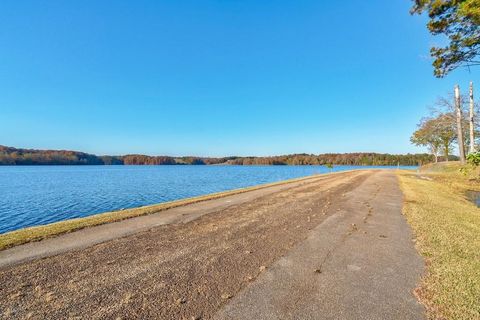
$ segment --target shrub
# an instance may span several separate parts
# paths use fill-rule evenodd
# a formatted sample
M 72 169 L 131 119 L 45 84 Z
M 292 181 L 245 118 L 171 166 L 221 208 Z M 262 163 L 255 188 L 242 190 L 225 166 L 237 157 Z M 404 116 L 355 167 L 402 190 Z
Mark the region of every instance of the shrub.
M 476 152 L 468 154 L 467 158 L 467 162 L 471 165 L 476 167 L 480 165 L 480 152 Z

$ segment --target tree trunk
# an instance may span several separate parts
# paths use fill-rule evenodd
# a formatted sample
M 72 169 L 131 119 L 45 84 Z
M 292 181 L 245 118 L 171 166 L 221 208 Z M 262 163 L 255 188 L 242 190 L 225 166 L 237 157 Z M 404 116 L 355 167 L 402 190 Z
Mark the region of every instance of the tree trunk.
M 454 90 L 455 92 L 455 106 L 456 110 L 457 126 L 457 139 L 458 143 L 459 153 L 460 160 L 463 165 L 466 161 L 465 156 L 465 148 L 463 136 L 462 123 L 462 116 L 461 105 L 460 90 L 458 85 L 456 85 Z
M 434 145 L 435 144 L 430 144 L 429 149 L 431 153 L 434 157 L 435 163 L 439 162 L 438 161 L 438 146 Z
M 473 87 L 473 82 L 470 82 L 469 96 L 470 104 L 469 122 L 470 128 L 470 144 L 469 153 L 474 153 L 475 151 L 475 145 L 474 126 L 474 106 Z

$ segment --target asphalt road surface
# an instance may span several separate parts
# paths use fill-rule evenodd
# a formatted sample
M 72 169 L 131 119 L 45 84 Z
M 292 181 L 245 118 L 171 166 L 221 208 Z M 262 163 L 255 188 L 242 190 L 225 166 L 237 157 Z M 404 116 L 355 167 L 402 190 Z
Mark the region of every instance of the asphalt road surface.
M 28 244 L 0 252 L 0 318 L 5 319 L 313 319 L 424 319 L 424 309 L 412 294 L 423 272 L 424 264 L 414 248 L 411 231 L 401 213 L 402 197 L 394 171 L 365 170 L 328 175 L 290 184 L 263 189 L 172 209 L 149 216 L 91 228 L 39 242 Z

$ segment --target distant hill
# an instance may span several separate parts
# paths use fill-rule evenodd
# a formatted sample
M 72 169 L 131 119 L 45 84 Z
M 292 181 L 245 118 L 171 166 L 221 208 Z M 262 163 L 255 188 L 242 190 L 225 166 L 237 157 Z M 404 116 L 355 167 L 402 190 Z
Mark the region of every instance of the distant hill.
M 3 165 L 83 165 L 81 164 L 90 165 L 100 165 L 104 163 L 100 157 L 93 155 L 81 152 L 62 150 L 43 150 L 21 149 L 14 148 L 12 147 L 0 146 L 0 164 Z
M 206 157 L 194 157 L 190 156 L 182 157 L 135 155 L 111 156 L 99 156 L 82 152 L 63 150 L 42 150 L 13 148 L 0 145 L 0 165 L 211 165 L 215 164 L 236 165 L 323 165 L 327 164 L 342 165 L 423 165 L 433 161 L 433 157 L 428 154 L 402 154 L 398 155 L 390 154 L 368 153 L 321 154 L 317 155 L 309 154 L 297 154 L 267 157 L 222 157 L 218 158 Z

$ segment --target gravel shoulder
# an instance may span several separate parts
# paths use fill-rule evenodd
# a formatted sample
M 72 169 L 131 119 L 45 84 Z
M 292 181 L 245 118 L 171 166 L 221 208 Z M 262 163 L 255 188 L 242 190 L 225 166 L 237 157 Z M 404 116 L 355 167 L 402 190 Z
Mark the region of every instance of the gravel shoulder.
M 217 207 L 207 202 L 195 204 L 207 207 L 191 209 L 189 215 L 175 214 L 168 223 L 147 225 L 132 233 L 86 246 L 59 252 L 52 256 L 3 265 L 0 269 L 0 319 L 57 319 L 64 318 L 119 319 L 143 318 L 156 319 L 178 319 L 247 318 L 245 313 L 259 307 L 257 319 L 281 318 L 292 319 L 342 317 L 346 311 L 365 312 L 366 318 L 376 319 L 375 315 L 386 315 L 373 310 L 373 301 L 385 304 L 384 311 L 393 308 L 406 319 L 422 318 L 422 311 L 411 293 L 423 269 L 423 263 L 414 250 L 409 229 L 401 215 L 401 195 L 393 172 L 369 170 L 337 174 L 249 197 L 248 193 L 236 196 L 248 197 L 234 201 L 224 198 Z M 381 286 L 394 290 L 379 300 L 368 300 Z M 372 217 L 368 216 L 366 201 L 373 209 Z M 260 293 L 262 299 L 248 300 Z M 283 283 L 283 290 L 279 290 L 275 283 Z M 361 228 L 352 230 L 352 221 Z M 310 313 L 302 309 L 314 305 Z M 348 299 L 339 299 L 351 291 Z M 361 248 L 371 253 L 363 256 Z M 363 228 L 370 228 L 363 237 Z M 300 289 L 288 292 L 287 287 Z M 364 217 L 371 220 L 362 225 Z M 355 306 L 349 310 L 348 303 Z M 340 285 L 333 286 L 340 279 Z M 406 314 L 407 308 L 414 308 Z M 305 276 L 294 275 L 300 272 Z

